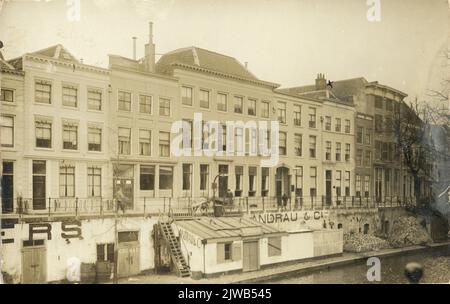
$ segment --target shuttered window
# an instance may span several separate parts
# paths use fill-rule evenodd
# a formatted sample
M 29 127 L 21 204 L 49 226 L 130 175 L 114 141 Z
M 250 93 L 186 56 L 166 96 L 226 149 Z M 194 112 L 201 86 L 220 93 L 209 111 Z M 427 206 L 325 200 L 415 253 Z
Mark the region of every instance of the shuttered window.
M 274 256 L 280 256 L 281 254 L 281 237 L 270 237 L 272 238 L 268 238 L 268 255 L 269 257 Z
M 241 260 L 241 248 L 242 248 L 240 243 L 226 242 L 228 243 L 217 243 L 217 264 L 222 263 Z

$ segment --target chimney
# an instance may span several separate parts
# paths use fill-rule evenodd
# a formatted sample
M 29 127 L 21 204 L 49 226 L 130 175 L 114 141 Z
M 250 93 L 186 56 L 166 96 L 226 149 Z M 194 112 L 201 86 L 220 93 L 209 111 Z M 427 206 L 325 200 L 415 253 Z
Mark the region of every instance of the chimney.
M 136 60 L 136 43 L 137 37 L 132 37 L 133 41 L 133 60 Z
M 324 74 L 319 73 L 316 78 L 315 83 L 316 90 L 325 90 L 327 86 L 325 76 Z
M 147 71 L 152 72 L 154 72 L 155 60 L 155 45 L 153 42 L 153 22 L 149 22 L 149 43 L 145 45 L 145 63 Z
M 245 62 L 245 68 L 248 69 L 248 62 Z

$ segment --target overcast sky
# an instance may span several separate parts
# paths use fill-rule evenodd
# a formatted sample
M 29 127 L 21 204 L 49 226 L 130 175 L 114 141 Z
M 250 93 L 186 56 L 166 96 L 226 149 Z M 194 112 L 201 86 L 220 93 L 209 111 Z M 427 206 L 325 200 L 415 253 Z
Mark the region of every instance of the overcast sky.
M 208 49 L 235 57 L 242 62 L 249 62 L 249 68 L 258 78 L 279 83 L 284 87 L 313 83 L 317 73 L 324 73 L 328 79 L 335 80 L 363 76 L 369 81 L 376 81 L 397 88 L 412 96 L 421 95 L 430 82 L 430 75 L 439 63 L 438 57 L 443 49 L 447 47 L 449 34 L 449 0 L 381 0 L 381 22 L 369 22 L 366 16 L 369 7 L 365 0 L 158 0 L 81 0 L 80 21 L 71 21 L 67 16 L 69 7 L 66 0 L 15 1 L 4 2 L 0 15 L 0 38 L 5 44 L 3 54 L 8 59 L 56 44 L 61 43 L 78 58 L 83 58 L 85 63 L 107 67 L 109 53 L 132 57 L 132 36 L 138 37 L 138 57 L 143 56 L 144 46 L 148 39 L 148 22 L 153 20 L 156 51 L 162 53 L 192 45 Z

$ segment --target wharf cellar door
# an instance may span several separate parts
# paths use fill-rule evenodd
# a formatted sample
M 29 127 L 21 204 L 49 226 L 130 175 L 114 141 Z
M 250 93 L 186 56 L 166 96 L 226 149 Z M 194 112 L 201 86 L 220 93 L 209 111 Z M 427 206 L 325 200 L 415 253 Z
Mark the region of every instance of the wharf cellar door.
M 250 271 L 254 271 L 259 269 L 259 253 L 258 246 L 259 242 L 257 240 L 255 241 L 245 241 L 243 244 L 243 271 L 245 272 Z
M 119 246 L 118 247 L 118 263 L 117 267 L 118 273 L 118 277 L 126 277 L 135 275 L 139 274 L 140 264 L 140 250 L 137 231 L 126 231 L 124 232 L 119 232 L 118 235 Z
M 22 257 L 22 284 L 41 284 L 46 283 L 46 249 L 44 245 L 44 240 L 28 240 L 23 242 Z

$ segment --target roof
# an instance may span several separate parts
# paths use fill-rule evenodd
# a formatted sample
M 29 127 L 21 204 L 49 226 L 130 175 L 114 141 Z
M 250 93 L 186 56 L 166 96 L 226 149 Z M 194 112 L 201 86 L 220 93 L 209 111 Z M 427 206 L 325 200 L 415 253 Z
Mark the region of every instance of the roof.
M 226 239 L 240 239 L 241 237 L 252 236 L 283 235 L 288 233 L 287 232 L 279 230 L 266 224 L 260 223 L 248 218 L 240 217 L 223 217 L 217 218 L 201 217 L 192 219 L 179 221 L 176 222 L 177 225 L 205 240 L 213 240 L 218 241 Z
M 69 52 L 63 45 L 59 44 L 52 46 L 41 50 L 30 53 L 27 54 L 31 55 L 35 55 L 42 56 L 54 59 L 71 62 L 74 63 L 79 63 L 78 59 Z
M 159 59 L 155 66 L 155 69 L 157 73 L 172 75 L 175 67 L 178 67 L 202 72 L 215 74 L 223 77 L 246 81 L 256 84 L 266 86 L 273 88 L 279 87 L 279 84 L 260 80 L 235 58 L 208 50 L 196 47 L 181 48 L 165 54 Z
M 19 69 L 13 64 L 12 63 L 5 60 L 2 53 L 0 51 L 0 71 L 8 73 L 17 74 L 21 75 L 22 73 L 23 72 Z

